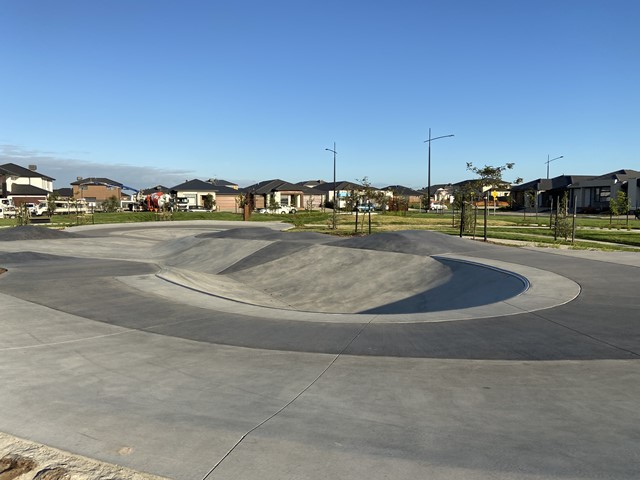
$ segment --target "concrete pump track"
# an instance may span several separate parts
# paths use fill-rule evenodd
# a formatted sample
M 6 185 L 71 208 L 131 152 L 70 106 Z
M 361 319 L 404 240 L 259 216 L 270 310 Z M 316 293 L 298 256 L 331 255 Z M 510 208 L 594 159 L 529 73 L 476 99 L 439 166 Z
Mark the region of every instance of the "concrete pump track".
M 142 479 L 154 475 L 178 479 L 470 479 L 638 479 L 640 442 L 640 257 L 637 253 L 585 252 L 497 246 L 428 232 L 406 231 L 351 238 L 285 231 L 286 225 L 206 222 L 82 226 L 59 232 L 33 226 L 0 229 L 0 373 L 0 430 L 8 435 L 139 472 Z M 82 478 L 106 476 L 93 472 Z

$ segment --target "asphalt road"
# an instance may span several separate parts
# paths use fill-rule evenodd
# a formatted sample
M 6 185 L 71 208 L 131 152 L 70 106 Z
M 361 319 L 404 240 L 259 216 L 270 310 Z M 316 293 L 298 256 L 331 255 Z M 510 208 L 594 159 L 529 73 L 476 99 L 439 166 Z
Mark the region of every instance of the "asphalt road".
M 0 430 L 74 453 L 175 479 L 287 479 L 361 478 L 498 479 L 638 479 L 640 434 L 640 343 L 639 255 L 626 253 L 572 252 L 495 246 L 426 232 L 406 232 L 340 240 L 322 235 L 285 233 L 279 223 L 257 228 L 232 223 L 190 222 L 186 223 L 73 228 L 75 235 L 40 238 L 29 229 L 13 241 L 0 230 L 0 266 L 8 270 L 0 276 L 0 379 Z

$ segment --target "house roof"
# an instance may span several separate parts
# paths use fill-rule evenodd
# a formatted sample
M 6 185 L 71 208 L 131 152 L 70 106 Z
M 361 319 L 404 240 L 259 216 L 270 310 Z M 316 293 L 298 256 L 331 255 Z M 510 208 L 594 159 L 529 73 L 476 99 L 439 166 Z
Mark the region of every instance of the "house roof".
M 267 194 L 278 191 L 294 191 L 309 194 L 317 194 L 316 188 L 310 188 L 297 184 L 290 183 L 280 179 L 273 179 L 260 182 L 246 187 L 242 189 L 243 192 L 261 195 Z
M 217 185 L 197 179 L 193 179 L 170 188 L 171 192 L 175 192 L 184 191 L 213 192 L 217 194 L 230 194 L 237 195 L 238 191 L 235 189 L 226 185 Z
M 344 181 L 335 181 L 335 191 L 358 190 L 362 190 L 364 187 L 361 185 L 352 182 Z M 334 182 L 327 182 L 318 185 L 311 190 L 316 190 L 324 192 L 334 191 Z
M 628 181 L 629 179 L 640 178 L 640 172 L 635 170 L 626 169 L 622 169 L 597 176 L 587 177 L 571 185 L 572 188 L 589 187 L 607 185 L 614 183 Z
M 11 186 L 11 190 L 10 194 L 14 196 L 18 195 L 27 196 L 46 196 L 50 193 L 48 191 L 31 185 L 18 184 L 14 184 Z
M 157 185 L 154 187 L 152 187 L 140 190 L 140 194 L 146 195 L 154 193 L 160 191 L 164 193 L 170 193 L 170 189 L 169 188 L 162 185 Z
M 223 179 L 220 179 L 212 178 L 206 181 L 209 183 L 216 186 L 227 186 L 231 187 L 232 186 L 236 187 L 239 186 L 235 183 L 227 181 Z
M 425 192 L 421 192 L 402 185 L 391 185 L 380 189 L 382 190 L 395 192 L 393 193 L 403 196 L 421 196 Z
M 85 178 L 69 183 L 73 186 L 86 185 L 97 185 L 114 186 L 122 189 L 123 185 L 120 183 L 107 178 L 101 177 L 89 177 Z
M 450 184 L 437 184 L 431 185 L 431 189 L 430 193 L 433 195 L 436 192 L 441 189 L 447 190 L 453 190 L 454 185 L 458 185 L 456 184 L 453 185 L 449 183 Z M 424 187 L 424 188 L 417 190 L 421 195 L 423 195 L 427 193 L 427 187 Z
M 72 188 L 65 187 L 65 188 L 56 189 L 54 190 L 54 194 L 56 194 L 61 197 L 66 197 L 68 198 L 73 196 L 73 192 Z
M 575 184 L 578 182 L 593 178 L 593 176 L 585 175 L 562 175 L 549 179 L 541 178 L 510 187 L 512 191 L 528 191 L 532 190 L 539 191 L 547 191 L 567 188 L 571 185 Z
M 5 174 L 11 174 L 19 177 L 34 178 L 43 178 L 47 180 L 54 181 L 55 179 L 37 172 L 12 163 L 8 163 L 0 165 L 0 169 L 4 170 Z
M 316 180 L 310 180 L 299 182 L 297 182 L 297 185 L 303 186 L 309 188 L 313 188 L 325 183 L 325 181 L 320 179 Z

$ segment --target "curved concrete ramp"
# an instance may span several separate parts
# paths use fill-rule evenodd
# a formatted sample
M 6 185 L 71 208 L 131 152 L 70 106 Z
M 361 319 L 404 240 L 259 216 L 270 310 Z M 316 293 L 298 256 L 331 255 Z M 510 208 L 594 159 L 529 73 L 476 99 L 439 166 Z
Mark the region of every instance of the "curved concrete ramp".
M 364 317 L 356 318 L 352 315 L 382 315 L 376 322 L 418 322 L 506 315 L 547 308 L 568 302 L 579 294 L 580 287 L 564 277 L 528 267 L 463 258 L 451 252 L 451 244 L 445 236 L 431 235 L 425 237 L 424 232 L 401 232 L 338 240 L 319 234 L 299 235 L 256 228 L 245 228 L 199 235 L 184 251 L 174 242 L 175 251 L 159 262 L 164 268 L 158 277 L 216 298 L 196 301 L 227 311 L 240 308 L 248 315 L 271 317 L 270 312 L 262 312 L 260 308 L 297 311 L 296 319 L 309 321 L 362 322 Z M 120 279 L 134 287 L 144 290 L 150 288 L 157 292 L 167 290 L 152 282 L 140 282 L 136 279 Z M 536 279 L 532 286 L 529 276 Z M 226 300 L 232 301 L 232 305 L 225 305 Z M 550 292 L 546 285 L 554 285 Z M 326 314 L 333 314 L 328 321 Z

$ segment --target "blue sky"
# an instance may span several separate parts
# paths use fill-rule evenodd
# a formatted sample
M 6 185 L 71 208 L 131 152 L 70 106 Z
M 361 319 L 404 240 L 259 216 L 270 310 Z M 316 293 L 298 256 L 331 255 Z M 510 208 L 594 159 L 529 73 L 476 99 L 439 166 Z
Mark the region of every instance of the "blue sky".
M 546 159 L 565 156 L 550 165 L 551 174 L 599 174 L 623 168 L 640 169 L 640 2 L 633 0 L 541 0 L 354 1 L 160 0 L 0 0 L 0 163 L 38 164 L 38 170 L 57 179 L 56 187 L 65 186 L 77 176 L 105 176 L 137 188 L 161 183 L 170 186 L 192 178 L 222 178 L 245 185 L 274 177 L 286 180 L 333 179 L 333 154 L 324 150 L 337 144 L 338 179 L 353 181 L 367 176 L 374 185 L 402 184 L 417 188 L 427 185 L 427 140 L 429 127 L 433 136 L 456 134 L 432 143 L 431 184 L 458 181 L 470 177 L 465 163 L 496 165 L 516 163 L 509 175 L 530 180 L 546 176 Z

